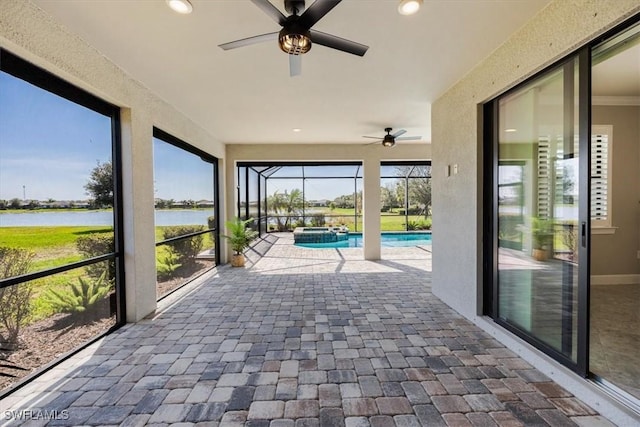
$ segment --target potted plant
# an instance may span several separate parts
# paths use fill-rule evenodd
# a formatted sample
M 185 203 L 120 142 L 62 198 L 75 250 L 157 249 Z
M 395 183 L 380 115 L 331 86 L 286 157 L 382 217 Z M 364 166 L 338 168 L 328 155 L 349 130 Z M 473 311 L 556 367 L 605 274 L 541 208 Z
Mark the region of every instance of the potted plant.
M 537 217 L 533 217 L 531 221 L 532 245 L 532 255 L 535 260 L 540 261 L 544 261 L 548 259 L 551 251 L 553 240 L 553 221 L 549 219 L 545 219 Z
M 229 242 L 231 248 L 234 252 L 231 262 L 233 267 L 243 267 L 245 264 L 245 258 L 243 252 L 249 245 L 252 240 L 259 234 L 248 227 L 249 223 L 253 222 L 253 218 L 250 218 L 244 221 L 236 217 L 234 220 L 226 222 L 226 227 L 229 234 L 224 236 Z

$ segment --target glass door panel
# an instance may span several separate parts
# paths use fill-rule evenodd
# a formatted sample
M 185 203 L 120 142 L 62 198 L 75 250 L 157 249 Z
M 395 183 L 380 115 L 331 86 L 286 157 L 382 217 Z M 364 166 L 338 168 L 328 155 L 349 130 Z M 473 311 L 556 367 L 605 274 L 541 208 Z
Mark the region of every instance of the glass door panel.
M 498 102 L 498 289 L 498 320 L 570 364 L 577 364 L 577 311 L 578 277 L 577 234 L 579 219 L 578 198 L 579 147 L 578 134 L 578 62 L 577 57 L 554 69 L 520 89 L 502 97 Z
M 640 98 L 640 24 L 597 45 L 592 52 L 592 113 L 590 201 L 591 214 L 590 325 L 589 367 L 592 374 L 603 380 L 640 406 L 640 263 L 638 250 L 640 246 L 640 126 L 640 105 L 627 100 Z

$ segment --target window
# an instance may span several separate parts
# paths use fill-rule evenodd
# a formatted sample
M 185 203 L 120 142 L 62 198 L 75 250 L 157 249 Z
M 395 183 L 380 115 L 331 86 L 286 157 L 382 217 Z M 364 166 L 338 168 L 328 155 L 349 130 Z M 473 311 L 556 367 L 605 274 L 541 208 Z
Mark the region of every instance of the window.
M 155 198 L 156 252 L 157 287 L 157 297 L 161 298 L 212 268 L 219 262 L 218 243 L 217 159 L 158 129 L 154 129 L 154 176 Z
M 120 167 L 119 150 L 119 109 L 0 49 L 0 307 L 0 348 L 10 350 L 3 359 L 0 370 L 0 395 L 6 392 L 28 374 L 58 360 L 56 355 L 65 354 L 101 336 L 122 323 L 123 292 L 120 219 L 120 192 L 117 184 Z
M 380 186 L 381 206 L 381 213 L 380 222 L 382 231 L 431 230 L 432 223 L 431 212 L 431 161 L 387 162 L 381 162 L 381 182 Z
M 254 222 L 251 226 L 263 233 L 273 231 L 289 231 L 302 226 L 333 226 L 344 225 L 351 231 L 362 230 L 362 169 L 360 163 L 338 162 L 253 162 L 249 163 L 241 162 L 237 165 L 238 181 L 238 216 L 242 219 L 252 218 Z
M 597 228 L 612 228 L 611 216 L 612 217 L 610 198 L 611 179 L 612 139 L 612 125 L 599 125 L 592 127 L 591 150 L 591 215 L 592 227 Z

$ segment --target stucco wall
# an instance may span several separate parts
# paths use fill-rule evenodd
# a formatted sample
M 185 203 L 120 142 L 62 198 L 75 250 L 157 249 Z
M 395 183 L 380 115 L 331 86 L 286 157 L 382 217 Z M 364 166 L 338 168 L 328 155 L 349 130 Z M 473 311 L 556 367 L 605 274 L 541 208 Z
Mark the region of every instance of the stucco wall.
M 599 0 L 556 0 L 551 3 L 466 76 L 438 99 L 432 106 L 433 200 L 434 223 L 433 240 L 433 293 L 466 317 L 473 318 L 478 314 L 482 275 L 482 229 L 481 225 L 482 193 L 482 150 L 480 105 L 571 52 L 640 10 L 640 3 L 636 0 L 603 1 Z M 445 167 L 458 164 L 458 174 L 447 177 Z M 469 299 L 470 294 L 477 296 Z
M 640 260 L 636 257 L 640 246 L 640 106 L 592 106 L 592 124 L 597 125 L 613 124 L 612 163 L 612 192 L 611 196 L 612 216 L 612 226 L 617 227 L 614 234 L 591 235 L 591 275 L 640 275 Z
M 209 134 L 178 111 L 131 78 L 91 46 L 59 24 L 51 17 L 29 1 L 23 0 L 2 0 L 0 7 L 0 47 L 7 50 L 81 88 L 122 108 L 122 145 L 123 167 L 126 288 L 127 307 L 126 312 L 127 321 L 137 321 L 155 310 L 156 304 L 156 283 L 154 233 L 154 207 L 152 129 L 155 126 L 221 159 L 224 155 L 224 145 L 214 140 Z

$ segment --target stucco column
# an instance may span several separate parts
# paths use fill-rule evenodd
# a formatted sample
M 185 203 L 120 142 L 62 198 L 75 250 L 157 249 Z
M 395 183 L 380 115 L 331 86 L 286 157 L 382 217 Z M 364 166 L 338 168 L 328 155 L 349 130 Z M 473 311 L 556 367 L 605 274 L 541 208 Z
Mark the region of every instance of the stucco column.
M 364 258 L 367 260 L 379 260 L 381 257 L 380 222 L 380 210 L 381 206 L 380 199 L 380 161 L 377 159 L 365 159 L 363 162 L 363 234 Z
M 123 212 L 126 301 L 126 322 L 136 322 L 155 311 L 156 307 L 155 228 L 154 213 L 153 153 L 152 137 L 153 121 L 140 110 L 123 109 L 121 113 L 122 135 Z

